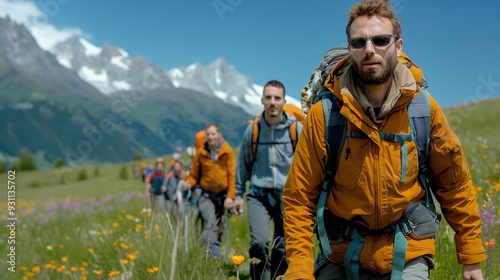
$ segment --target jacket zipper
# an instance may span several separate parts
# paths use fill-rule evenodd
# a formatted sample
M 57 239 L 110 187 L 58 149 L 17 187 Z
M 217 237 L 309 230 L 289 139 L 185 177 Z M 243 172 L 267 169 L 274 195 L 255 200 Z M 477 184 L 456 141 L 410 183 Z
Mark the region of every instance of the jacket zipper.
M 380 179 L 380 147 L 374 144 L 377 147 L 375 147 L 378 151 L 375 166 L 376 170 L 374 170 L 376 175 L 376 184 L 374 193 L 375 197 L 374 201 L 375 205 L 375 224 L 376 228 L 380 228 L 380 215 L 379 211 L 380 211 L 379 207 L 380 203 L 380 184 L 381 186 Z
M 275 189 L 277 185 L 276 172 L 276 151 L 274 143 L 273 145 L 271 145 L 272 162 L 271 167 L 272 165 L 271 171 L 272 169 L 273 181 L 273 186 Z M 274 128 L 271 128 L 271 142 L 275 143 L 273 142 L 275 141 L 274 137 L 275 138 L 274 134 L 275 130 Z

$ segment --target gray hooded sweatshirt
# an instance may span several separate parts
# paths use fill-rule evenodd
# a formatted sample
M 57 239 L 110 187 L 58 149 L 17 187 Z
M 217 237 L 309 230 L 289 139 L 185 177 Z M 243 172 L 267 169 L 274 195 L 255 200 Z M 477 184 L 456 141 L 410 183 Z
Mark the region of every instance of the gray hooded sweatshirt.
M 258 140 L 257 151 L 254 160 L 254 155 L 252 151 L 252 143 L 253 123 L 249 124 L 244 133 L 237 160 L 236 175 L 236 199 L 242 199 L 246 191 L 245 181 L 250 180 L 251 185 L 260 188 L 274 190 L 283 190 L 288 175 L 294 152 L 290 136 L 290 126 L 297 119 L 294 117 L 285 113 L 282 120 L 277 126 L 270 126 L 265 120 L 263 115 L 259 118 L 260 128 L 260 134 Z M 301 124 L 297 122 L 297 137 L 299 136 L 302 128 Z

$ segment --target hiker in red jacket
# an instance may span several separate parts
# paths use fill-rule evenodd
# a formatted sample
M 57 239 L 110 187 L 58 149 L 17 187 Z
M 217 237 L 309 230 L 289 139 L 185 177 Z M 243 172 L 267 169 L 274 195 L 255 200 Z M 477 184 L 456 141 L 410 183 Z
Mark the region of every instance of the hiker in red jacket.
M 159 211 L 164 209 L 165 201 L 164 195 L 163 193 L 167 190 L 164 188 L 162 188 L 163 182 L 165 178 L 164 163 L 163 158 L 159 157 L 156 161 L 155 169 L 151 171 L 146 179 L 146 187 L 145 194 L 149 199 L 150 204 L 150 208 L 154 211 L 155 210 Z

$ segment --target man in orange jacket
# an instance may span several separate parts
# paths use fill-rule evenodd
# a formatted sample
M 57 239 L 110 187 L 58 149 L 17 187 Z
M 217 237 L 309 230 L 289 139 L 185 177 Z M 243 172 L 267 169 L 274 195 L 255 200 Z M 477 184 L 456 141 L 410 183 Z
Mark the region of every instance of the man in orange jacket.
M 327 254 L 321 251 L 314 262 L 312 238 L 321 186 L 325 179 L 329 161 L 325 138 L 326 127 L 322 102 L 315 104 L 307 115 L 283 193 L 284 222 L 288 268 L 284 279 L 427 279 L 434 264 L 432 259 L 435 252 L 435 237 L 415 238 L 411 234 L 404 236 L 407 248 L 402 260 L 402 276 L 396 277 L 391 276 L 397 258 L 393 256 L 397 232 L 383 231 L 404 217 L 405 208 L 425 199 L 425 191 L 418 179 L 419 171 L 418 156 L 415 141 L 406 139 L 404 146 L 397 142 L 381 139 L 380 134 L 407 133 L 411 131 L 408 114 L 408 105 L 420 92 L 410 71 L 396 59 L 402 50 L 401 27 L 389 2 L 382 0 L 364 0 L 352 7 L 346 31 L 349 43 L 348 49 L 351 64 L 340 77 L 339 86 L 334 91 L 329 75 L 323 85 L 338 99 L 339 113 L 347 119 L 346 130 L 366 137 L 358 138 L 345 138 L 337 168 L 327 189 L 324 217 L 330 217 L 330 233 L 337 231 L 337 235 L 328 235 Z M 430 103 L 430 140 L 426 174 L 432 190 L 440 204 L 442 212 L 455 234 L 455 242 L 458 261 L 462 266 L 462 279 L 483 279 L 480 264 L 487 258 L 480 238 L 481 222 L 470 174 L 460 142 L 449 125 L 442 110 L 431 96 L 427 96 Z M 349 249 L 349 245 L 362 241 L 355 251 Z M 338 230 L 342 226 L 348 226 L 354 233 Z M 403 158 L 402 148 L 407 151 L 407 158 Z M 406 160 L 407 166 L 403 169 L 402 160 Z

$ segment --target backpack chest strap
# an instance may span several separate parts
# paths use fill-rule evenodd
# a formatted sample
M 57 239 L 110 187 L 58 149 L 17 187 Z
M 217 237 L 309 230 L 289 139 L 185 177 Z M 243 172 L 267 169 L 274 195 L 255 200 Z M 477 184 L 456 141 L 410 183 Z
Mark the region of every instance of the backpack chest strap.
M 401 177 L 400 182 L 404 183 L 406 179 L 406 172 L 408 164 L 408 155 L 406 141 L 413 141 L 414 137 L 413 133 L 407 134 L 395 134 L 382 132 L 378 132 L 381 139 L 392 142 L 398 142 L 401 146 Z

